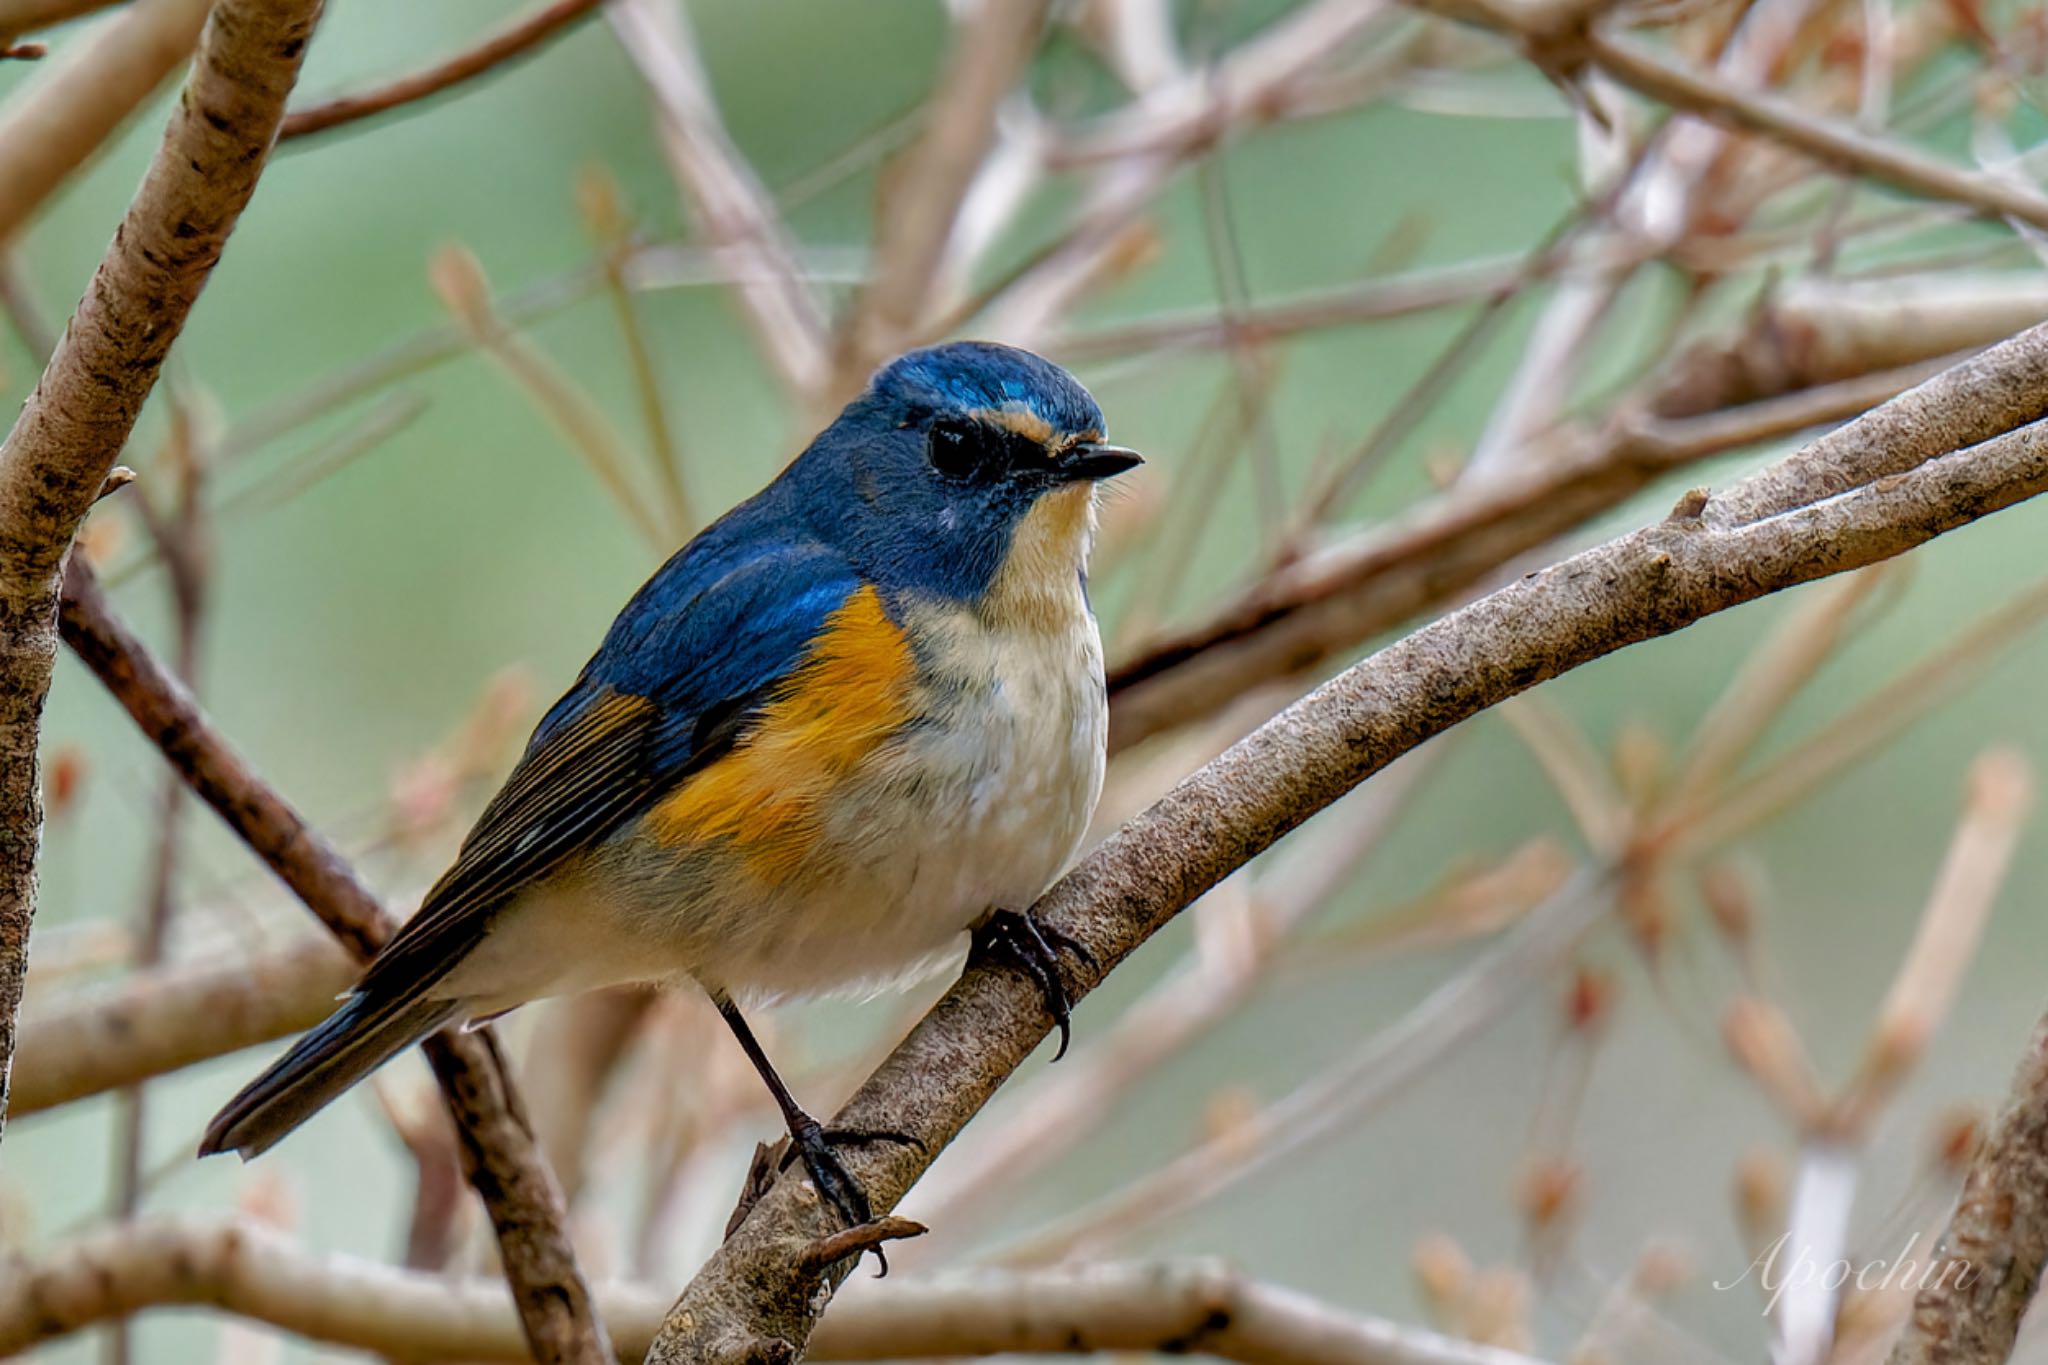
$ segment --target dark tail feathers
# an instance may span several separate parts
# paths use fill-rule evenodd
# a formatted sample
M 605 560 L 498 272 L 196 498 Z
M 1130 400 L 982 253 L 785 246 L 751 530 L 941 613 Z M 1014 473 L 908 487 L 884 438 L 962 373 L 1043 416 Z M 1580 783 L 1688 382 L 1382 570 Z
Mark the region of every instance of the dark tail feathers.
M 236 1095 L 210 1122 L 199 1148 L 200 1157 L 235 1149 L 247 1160 L 268 1149 L 389 1058 L 436 1030 L 458 1011 L 455 1001 L 393 999 L 361 995 L 352 997 L 322 1023 L 302 1037 L 289 1052 Z

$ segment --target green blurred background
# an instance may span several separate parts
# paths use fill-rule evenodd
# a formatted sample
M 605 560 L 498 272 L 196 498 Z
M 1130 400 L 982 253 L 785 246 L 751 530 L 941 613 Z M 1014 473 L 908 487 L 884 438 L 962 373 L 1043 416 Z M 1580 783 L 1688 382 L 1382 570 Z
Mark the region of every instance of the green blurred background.
M 652 560 L 586 469 L 489 362 L 467 353 L 394 386 L 427 402 L 419 419 L 300 496 L 221 519 L 201 689 L 221 727 L 315 821 L 351 839 L 370 832 L 395 774 L 458 726 L 498 670 L 526 667 L 544 702 L 566 683 Z M 296 144 L 277 158 L 174 355 L 173 376 L 227 427 L 414 333 L 446 325 L 424 270 L 436 246 L 465 242 L 504 291 L 580 267 L 593 253 L 572 196 L 581 167 L 608 166 L 649 235 L 686 234 L 637 78 L 608 28 L 596 22 L 471 92 L 415 116 Z M 1261 1275 L 1363 1310 L 1419 1319 L 1407 1259 L 1419 1236 L 1441 1229 L 1486 1263 L 1520 1255 L 1514 1187 L 1559 1017 L 1549 989 L 1357 1130 L 1121 1247 L 1120 1254 L 1221 1253 Z M 1732 1163 L 1749 1144 L 1791 1139 L 1716 1048 L 1713 1015 L 1734 979 L 1703 934 L 1656 978 L 1618 936 L 1598 940 L 1587 957 L 1620 968 L 1624 998 L 1576 1129 L 1588 1179 L 1576 1263 L 1541 1300 L 1539 1346 L 1562 1351 L 1649 1240 L 1683 1245 L 1698 1273 L 1670 1303 L 1684 1358 L 1756 1359 L 1766 1335 L 1753 1294 L 1712 1289 L 1746 1264 L 1728 1208 Z M 1401 238 L 1414 265 L 1530 248 L 1576 196 L 1571 122 L 1551 117 L 1455 117 L 1384 107 L 1258 132 L 1218 157 L 1252 291 L 1263 296 L 1354 280 Z M 1765 933 L 1786 998 L 1826 1077 L 1846 1075 L 1912 928 L 1948 836 L 1968 761 L 1993 742 L 2043 753 L 2043 644 L 2021 640 L 1981 684 L 1745 846 L 1772 890 Z M 771 186 L 794 183 L 921 100 L 944 48 L 946 19 L 932 0 L 692 0 L 690 12 L 732 136 Z M 1286 982 L 1146 1082 L 1081 1150 L 1029 1181 L 995 1235 L 1115 1187 L 1193 1141 L 1210 1097 L 1231 1086 L 1275 1097 L 1392 1020 L 1473 953 L 1470 946 Z M 1993 1102 L 2048 992 L 2048 936 L 2038 899 L 2048 845 L 2030 835 L 1957 1008 L 1875 1146 L 1857 1227 L 1872 1228 L 1916 1172 L 1930 1116 L 1949 1101 Z M 39 936 L 137 916 L 146 883 L 160 765 L 91 678 L 64 660 L 52 695 L 47 741 L 89 756 L 83 802 L 48 833 Z M 672 288 L 643 296 L 644 313 L 699 505 L 720 510 L 770 477 L 804 437 L 720 290 Z M 1470 724 L 1388 845 L 1329 915 L 1352 918 L 1418 893 L 1460 858 L 1571 827 L 1528 755 L 1496 717 Z M 1871 690 L 2042 571 L 2043 510 L 2028 506 L 1914 556 L 1899 605 L 1831 662 L 1769 741 L 1782 744 Z M 1320 445 L 1358 440 L 1465 316 L 1449 312 L 1314 335 L 1286 345 L 1273 436 L 1296 482 Z M 291 1188 L 306 1243 L 381 1258 L 397 1252 L 409 1179 L 406 1155 L 366 1102 L 341 1104 L 263 1164 Z M 1578 672 L 1545 691 L 1604 745 L 1630 722 L 1682 739 L 1785 603 L 1767 602 Z M 32 1247 L 96 1219 L 110 1197 L 112 1102 L 103 1098 L 10 1125 L 1 1179 L 11 1235 Z M 457 47 L 507 12 L 482 0 L 343 0 L 327 16 L 301 90 L 346 90 Z M 76 300 L 160 132 L 165 97 L 37 221 L 21 248 L 35 292 L 54 316 Z M 1082 367 L 1121 440 L 1145 450 L 1170 488 L 1230 367 L 1204 353 Z M 240 1054 L 153 1086 L 149 1209 L 222 1210 L 253 1176 L 232 1162 L 183 1161 L 207 1115 L 260 1064 Z M 1159 208 L 1160 256 L 1083 310 L 1094 321 L 1214 302 L 1196 184 L 1185 175 Z M 180 897 L 197 919 L 219 911 L 236 937 L 282 944 L 306 924 L 201 812 Z M 1534 314 L 1526 306 L 1364 501 L 1381 516 L 1427 489 L 1424 456 L 1474 439 Z M 593 294 L 527 332 L 634 432 L 635 402 L 610 306 Z M 1259 546 L 1249 476 L 1240 462 L 1173 608 L 1185 620 L 1246 573 Z M 795 208 L 791 225 L 810 248 L 861 251 L 875 186 L 866 170 Z M 367 410 L 362 402 L 217 469 L 220 492 L 262 482 Z M 1113 94 L 1086 54 L 1055 42 L 1033 77 L 1049 109 L 1086 111 Z M 829 1056 L 895 1012 L 833 1004 L 791 1010 L 787 1025 Z M 208 1358 L 219 1328 L 200 1316 L 156 1315 L 139 1328 L 140 1360 Z M 1079 1032 L 1101 1027 L 1186 941 L 1172 928 L 1080 1011 Z M 146 572 L 121 585 L 120 606 L 162 638 L 164 584 Z M 1100 587 L 1106 634 L 1145 571 L 1135 554 Z M 1220 35 L 1252 30 L 1285 6 L 1237 3 L 1201 19 Z M 0 388 L 17 400 L 34 374 L 11 334 L 0 340 Z M 373 859 L 367 866 L 396 895 L 433 873 L 425 863 Z M 166 430 L 159 400 L 128 457 L 145 474 Z M 1629 298 L 1643 339 L 1656 330 L 1659 283 Z M 1608 525 L 1660 515 L 1673 490 L 1657 489 Z M 1034 217 L 997 256 L 1028 253 Z M 1724 479 L 1759 451 L 1684 482 Z M 0 97 L 28 77 L 0 64 Z M 90 1359 L 85 1337 L 49 1357 Z

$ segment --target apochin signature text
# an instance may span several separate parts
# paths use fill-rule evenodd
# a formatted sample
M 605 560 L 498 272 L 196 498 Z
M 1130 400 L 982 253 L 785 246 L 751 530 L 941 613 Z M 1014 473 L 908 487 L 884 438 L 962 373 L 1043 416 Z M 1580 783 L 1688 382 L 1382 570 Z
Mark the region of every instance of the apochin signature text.
M 1712 1287 L 1722 1291 L 1731 1290 L 1754 1277 L 1767 1296 L 1766 1313 L 1774 1313 L 1783 1294 L 1817 1284 L 1832 1295 L 1851 1283 L 1864 1292 L 1896 1287 L 1915 1293 L 1931 1286 L 1968 1288 L 1977 1271 L 1969 1261 L 1953 1258 L 1916 1259 L 1913 1254 L 1920 1235 L 1909 1238 L 1896 1257 L 1855 1263 L 1844 1258 L 1823 1264 L 1814 1260 L 1802 1247 L 1786 1256 L 1789 1232 L 1760 1253 L 1739 1276 L 1730 1281 L 1715 1280 Z

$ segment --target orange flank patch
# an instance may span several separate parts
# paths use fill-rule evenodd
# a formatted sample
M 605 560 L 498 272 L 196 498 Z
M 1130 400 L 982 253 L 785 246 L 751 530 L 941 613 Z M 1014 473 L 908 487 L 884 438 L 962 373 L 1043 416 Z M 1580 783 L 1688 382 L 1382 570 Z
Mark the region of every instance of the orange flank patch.
M 649 829 L 657 840 L 673 846 L 727 840 L 761 881 L 775 885 L 796 877 L 824 807 L 852 776 L 856 768 L 910 718 L 917 671 L 903 632 L 888 618 L 875 588 L 863 587 L 830 616 L 805 658 L 737 749 L 706 767 L 649 812 Z

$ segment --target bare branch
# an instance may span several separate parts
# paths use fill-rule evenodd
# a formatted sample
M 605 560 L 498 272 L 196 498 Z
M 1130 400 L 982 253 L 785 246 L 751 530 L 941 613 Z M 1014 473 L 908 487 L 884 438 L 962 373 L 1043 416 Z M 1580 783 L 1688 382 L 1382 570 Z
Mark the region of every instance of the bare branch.
M 87 565 L 74 557 L 64 582 L 63 627 L 65 640 L 123 705 L 177 771 L 358 958 L 367 959 L 392 934 L 396 922 L 329 843 L 258 777 L 213 729 L 181 686 L 114 614 Z M 491 1213 L 505 1270 L 536 1356 L 542 1361 L 600 1365 L 611 1353 L 566 1233 L 561 1195 L 531 1132 L 492 1032 L 486 1029 L 435 1034 L 422 1045 L 459 1127 L 465 1171 Z
M 253 191 L 319 12 L 318 0 L 268 4 L 223 0 L 212 10 L 190 75 L 162 142 L 66 333 L 0 451 L 0 939 L 0 1123 L 26 972 L 42 814 L 37 756 L 42 711 L 57 647 L 55 620 L 60 566 L 81 521 L 99 495 L 174 340 Z
M 332 1010 L 335 997 L 354 983 L 359 964 L 330 937 L 315 937 L 272 952 L 232 959 L 223 965 L 179 965 L 133 974 L 111 988 L 43 1005 L 32 999 L 22 1021 L 11 1111 L 24 1116 L 310 1028 Z
M 2023 1317 L 2034 1297 L 2048 1254 L 2048 1154 L 2048 1018 L 2042 1019 L 2020 1063 L 2003 1113 L 1969 1168 L 1959 1200 L 1929 1267 L 1932 1272 L 1917 1292 L 1910 1317 L 1889 1356 L 1889 1365 L 2002 1365 L 2011 1356 Z
M 1540 1365 L 1526 1356 L 1328 1307 L 1299 1294 L 1252 1281 L 1213 1261 L 1184 1261 L 1024 1273 L 984 1273 L 918 1282 L 891 1280 L 835 1307 L 811 1343 L 813 1361 L 858 1361 L 1007 1354 L 1146 1353 L 1198 1354 L 1248 1365 Z M 0 1292 L 0 1350 L 12 1354 L 118 1316 L 166 1305 L 208 1305 L 326 1343 L 418 1361 L 521 1361 L 523 1346 L 500 1283 L 405 1272 L 352 1258 L 313 1255 L 261 1223 L 155 1219 L 132 1228 L 91 1233 L 18 1268 Z M 660 1320 L 662 1297 L 652 1288 L 613 1285 L 600 1294 L 605 1313 L 618 1327 L 622 1361 L 638 1361 Z
M 209 0 L 144 0 L 97 30 L 73 61 L 49 64 L 0 113 L 0 240 L 14 237 L 40 205 L 114 135 L 130 116 L 191 55 L 210 8 Z
M 517 19 L 470 48 L 421 71 L 374 88 L 288 112 L 279 133 L 280 141 L 314 134 L 410 105 L 482 76 L 522 56 L 531 54 L 595 10 L 602 0 L 554 0 Z

